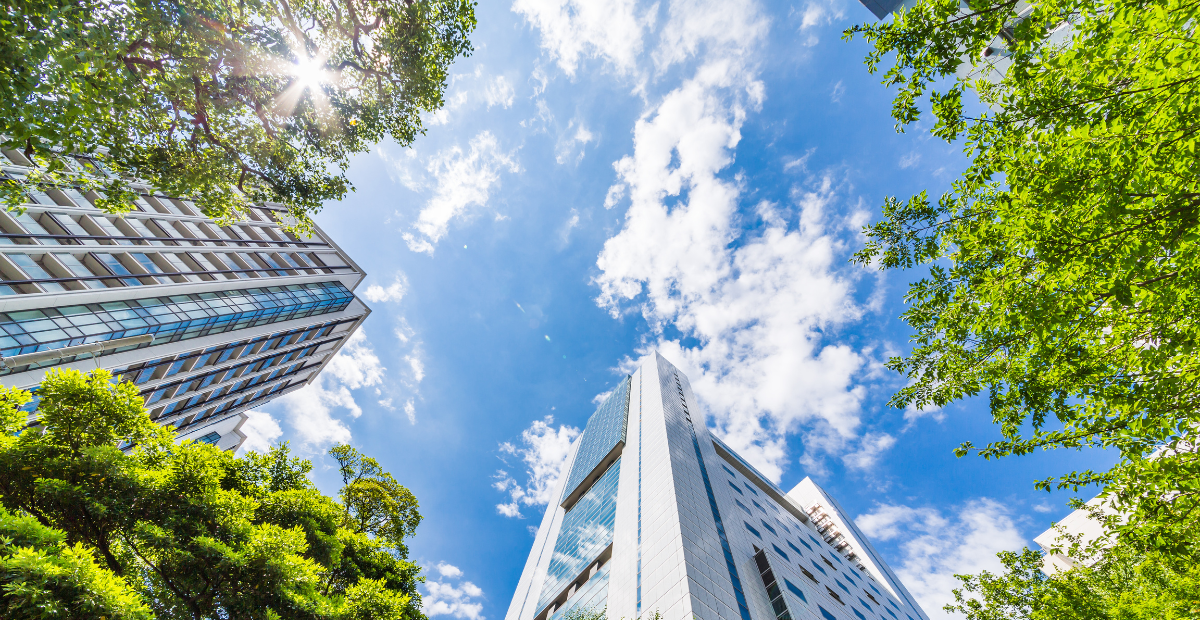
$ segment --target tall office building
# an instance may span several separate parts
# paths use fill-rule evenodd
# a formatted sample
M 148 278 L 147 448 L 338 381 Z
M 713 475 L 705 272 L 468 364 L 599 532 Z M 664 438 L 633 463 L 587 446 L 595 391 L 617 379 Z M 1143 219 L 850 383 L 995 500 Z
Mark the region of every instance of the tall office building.
M 36 389 L 49 367 L 62 366 L 87 371 L 102 366 L 138 384 L 153 420 L 178 427 L 180 436 L 212 443 L 224 449 L 237 449 L 246 438 L 240 431 L 246 411 L 311 382 L 371 311 L 352 292 L 365 273 L 319 228 L 312 239 L 301 239 L 281 229 L 284 208 L 268 204 L 251 208 L 248 220 L 224 227 L 200 214 L 190 200 L 165 196 L 142 184 L 136 210 L 118 218 L 93 207 L 94 194 L 24 184 L 28 200 L 23 213 L 0 210 L 0 383 Z M 6 182 L 22 183 L 33 164 L 17 151 L 4 151 L 1 164 Z M 82 156 L 62 159 L 76 173 L 107 176 L 100 164 Z
M 658 355 L 622 381 L 589 420 L 581 437 L 575 442 L 553 504 L 545 514 L 505 620 L 558 620 L 575 608 L 607 609 L 607 618 L 640 618 L 661 612 L 664 619 L 739 620 L 929 620 L 913 598 L 836 501 L 808 478 L 786 494 L 709 432 L 697 410 L 687 377 Z

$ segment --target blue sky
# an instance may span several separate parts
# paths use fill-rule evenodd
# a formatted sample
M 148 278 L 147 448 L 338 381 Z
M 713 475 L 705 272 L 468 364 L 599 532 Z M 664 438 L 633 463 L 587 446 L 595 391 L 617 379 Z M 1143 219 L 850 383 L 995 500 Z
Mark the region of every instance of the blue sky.
M 456 63 L 444 110 L 427 118 L 428 132 L 410 149 L 386 143 L 352 161 L 353 196 L 326 207 L 316 220 L 370 275 L 358 290 L 375 312 L 313 386 L 261 408 L 247 425 L 253 448 L 284 440 L 316 462 L 318 483 L 330 493 L 338 486 L 323 452 L 332 442 L 347 441 L 376 458 L 418 497 L 425 520 L 411 543 L 412 556 L 427 568 L 425 607 L 428 616 L 502 619 L 565 452 L 604 392 L 645 353 L 657 349 L 688 374 L 713 430 L 786 490 L 809 474 L 853 513 L 932 617 L 940 616 L 955 574 L 994 567 L 996 550 L 1020 547 L 1066 512 L 1067 495 L 1034 492 L 1032 480 L 1072 469 L 1104 465 L 1104 455 L 1063 452 L 997 462 L 953 458 L 952 449 L 967 438 L 981 444 L 997 436 L 982 401 L 969 401 L 938 411 L 896 411 L 884 405 L 903 380 L 881 367 L 884 360 L 908 347 L 901 296 L 914 273 L 882 273 L 847 263 L 886 196 L 943 191 L 964 163 L 958 148 L 933 139 L 920 126 L 898 135 L 889 116 L 890 94 L 864 68 L 865 43 L 840 41 L 843 28 L 874 18 L 854 0 L 804 0 L 794 3 L 747 0 L 508 0 L 480 4 L 474 55 Z

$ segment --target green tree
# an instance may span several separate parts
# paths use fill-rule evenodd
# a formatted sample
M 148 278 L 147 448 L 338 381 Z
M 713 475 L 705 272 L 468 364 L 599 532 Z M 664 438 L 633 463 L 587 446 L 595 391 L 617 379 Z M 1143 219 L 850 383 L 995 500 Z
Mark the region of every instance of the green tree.
M 955 603 L 945 606 L 946 611 L 962 613 L 969 620 L 1179 620 L 1200 616 L 1200 563 L 1194 558 L 1182 563 L 1179 558 L 1154 552 L 1148 554 L 1123 544 L 1108 549 L 1100 556 L 1080 546 L 1073 546 L 1069 553 L 1076 562 L 1076 568 L 1047 574 L 1042 571 L 1043 553 L 1027 548 L 1018 553 L 1006 551 L 998 554 L 1005 571 L 998 575 L 986 571 L 976 575 L 958 575 L 963 587 L 954 591 Z
M 924 0 L 889 21 L 850 28 L 846 37 L 863 36 L 874 46 L 866 61 L 871 72 L 886 64 L 884 84 L 897 87 L 892 113 L 900 130 L 920 120 L 927 99 L 934 136 L 963 145 L 969 167 L 936 202 L 923 193 L 905 200 L 887 198 L 881 221 L 866 228 L 867 244 L 854 260 L 884 269 L 928 268 L 908 290 L 903 318 L 914 330 L 912 351 L 887 363 L 911 381 L 890 400 L 894 406 L 938 407 L 984 393 L 1002 438 L 980 447 L 966 441 L 956 452 L 994 458 L 1047 449 L 1105 448 L 1120 452 L 1121 462 L 1111 470 L 1074 472 L 1037 482 L 1042 489 L 1104 485 L 1131 518 L 1121 529 L 1151 528 L 1141 536 L 1148 545 L 1174 545 L 1161 534 L 1183 526 L 1198 506 L 1200 465 L 1192 453 L 1200 411 L 1200 211 L 1200 166 L 1196 166 L 1200 125 L 1200 2 L 1193 0 L 1045 0 L 1030 4 L 1013 0 Z M 963 101 L 970 92 L 983 104 L 969 114 Z M 996 72 L 983 66 L 999 58 Z
M 63 532 L 42 525 L 31 517 L 12 515 L 0 506 L 0 616 L 13 620 L 68 618 L 83 620 L 102 620 L 108 618 L 123 620 L 150 620 L 152 615 L 140 596 L 121 579 L 95 561 L 92 552 L 81 544 L 65 545 Z
M 310 462 L 291 456 L 286 446 L 238 457 L 203 443 L 174 443 L 172 431 L 151 422 L 132 383 L 113 381 L 109 371 L 50 370 L 39 390 L 40 400 L 35 425 L 26 427 L 26 416 L 17 409 L 29 400 L 28 393 L 7 388 L 0 396 L 0 502 L 10 514 L 37 520 L 39 543 L 3 542 L 5 553 L 29 564 L 32 577 L 23 579 L 24 595 L 6 585 L 5 603 L 19 595 L 69 609 L 88 604 L 100 611 L 105 604 L 131 617 L 186 618 L 420 619 L 419 568 L 409 560 L 403 542 L 420 521 L 416 499 L 382 469 L 359 467 L 342 496 L 355 485 L 383 489 L 372 501 L 344 504 L 323 495 L 309 482 Z M 88 570 L 72 581 L 52 582 L 54 568 L 72 562 Z M 346 446 L 337 446 L 334 457 L 375 463 Z M 127 453 L 117 448 L 121 443 L 135 445 Z M 140 597 L 131 602 L 126 590 Z
M 387 135 L 406 147 L 423 131 L 420 114 L 441 108 L 450 63 L 471 51 L 468 36 L 476 25 L 472 0 L 243 0 L 235 3 L 222 0 L 6 0 L 0 18 L 0 147 L 17 151 L 42 167 L 27 180 L 48 185 L 76 185 L 98 193 L 101 207 L 117 212 L 131 207 L 129 178 L 141 179 L 170 195 L 191 197 L 210 218 L 236 218 L 248 202 L 272 201 L 286 205 L 302 231 L 323 201 L 342 198 L 350 186 L 344 174 L 350 155 L 364 151 Z M 93 155 L 118 175 L 103 182 L 84 177 L 57 153 Z M 25 200 L 18 183 L 0 186 L 0 197 L 11 207 Z

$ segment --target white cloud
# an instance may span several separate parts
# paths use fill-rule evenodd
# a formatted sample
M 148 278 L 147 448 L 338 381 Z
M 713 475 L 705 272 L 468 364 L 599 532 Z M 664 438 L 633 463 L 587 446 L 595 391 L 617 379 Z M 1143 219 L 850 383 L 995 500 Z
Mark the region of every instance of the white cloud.
M 488 108 L 498 105 L 504 108 L 508 108 L 512 105 L 515 95 L 514 87 L 508 82 L 504 76 L 498 76 L 488 83 L 484 93 Z
M 382 383 L 385 369 L 367 341 L 365 331 L 360 328 L 348 339 L 339 352 L 329 363 L 323 372 L 323 376 L 331 376 L 350 389 L 357 389 Z
M 414 380 L 418 383 L 422 381 L 425 375 L 424 364 L 420 357 L 420 351 L 418 350 L 403 358 L 408 362 Z
M 1003 570 L 996 553 L 1005 550 L 1018 550 L 1026 543 L 1008 509 L 1000 503 L 988 498 L 979 498 L 967 502 L 954 513 L 947 515 L 933 508 L 913 508 L 903 505 L 880 504 L 873 512 L 861 516 L 855 521 L 866 535 L 877 541 L 897 540 L 902 555 L 899 565 L 893 563 L 894 571 L 931 618 L 951 618 L 941 608 L 954 600 L 951 590 L 961 585 L 954 574 L 975 574 L 985 570 L 998 573 Z
M 920 408 L 915 405 L 910 403 L 905 409 L 904 414 L 904 419 L 910 423 L 923 417 L 930 417 L 939 422 L 945 419 L 945 414 L 943 409 L 934 405 L 930 405 Z
M 636 0 L 515 0 L 512 6 L 513 11 L 523 16 L 528 23 L 540 32 L 542 46 L 565 73 L 573 77 L 581 59 L 602 58 L 621 73 L 632 71 L 643 46 L 642 34 L 653 18 L 653 8 L 642 17 L 635 14 Z
M 565 247 L 568 243 L 571 232 L 579 225 L 580 219 L 578 212 L 574 207 L 570 211 L 570 216 L 560 229 L 559 234 L 560 246 Z
M 1054 506 L 1046 502 L 1042 502 L 1042 503 L 1032 506 L 1033 510 L 1039 513 L 1049 513 L 1054 510 Z
M 443 577 L 457 578 L 462 576 L 463 574 L 462 570 L 457 567 L 444 562 L 440 562 L 435 567 L 439 574 Z
M 344 386 L 338 385 L 330 389 L 325 388 L 323 375 L 313 383 L 276 399 L 272 404 L 282 409 L 286 420 L 293 430 L 296 441 L 302 446 L 317 452 L 330 444 L 350 442 L 351 432 L 343 421 L 334 417 L 333 412 L 339 409 L 346 409 L 352 417 L 358 417 L 362 413 L 353 396 Z
M 377 303 L 384 302 L 398 302 L 402 300 L 407 290 L 407 280 L 403 273 L 398 273 L 391 284 L 385 288 L 377 284 L 373 284 L 368 287 L 362 295 L 369 301 Z
M 919 162 L 921 157 L 919 153 L 915 152 L 911 152 L 900 159 L 897 165 L 902 169 L 908 169 L 916 166 Z
M 876 463 L 879 457 L 896 443 L 896 438 L 886 433 L 869 433 L 862 437 L 859 443 L 859 449 L 842 457 L 844 461 L 852 469 L 865 470 L 871 469 Z
M 406 232 L 402 235 L 411 250 L 432 254 L 436 243 L 446 234 L 451 220 L 464 216 L 468 208 L 486 206 L 492 187 L 498 183 L 501 171 L 518 172 L 520 168 L 513 154 L 502 152 L 495 136 L 488 131 L 483 131 L 471 140 L 466 151 L 457 146 L 450 147 L 430 158 L 426 168 L 436 181 L 434 193 L 422 209 L 414 226 L 415 232 Z
M 536 420 L 522 433 L 521 446 L 506 442 L 499 445 L 502 453 L 520 457 L 526 468 L 526 482 L 522 485 L 505 470 L 500 470 L 494 477 L 493 488 L 508 495 L 510 502 L 497 505 L 497 512 L 508 517 L 521 517 L 520 506 L 533 506 L 549 504 L 573 441 L 581 433 L 578 428 L 561 425 L 555 430 L 553 416 L 547 416 L 541 420 Z
M 580 121 L 572 120 L 568 125 L 567 129 L 556 145 L 556 162 L 560 164 L 573 163 L 577 165 L 584 158 L 586 145 L 595 139 L 594 134 Z M 575 152 L 578 146 L 578 153 Z
M 241 447 L 242 451 L 254 451 L 262 453 L 267 453 L 276 440 L 282 436 L 282 430 L 277 421 L 268 413 L 256 410 L 246 411 L 247 421 L 241 426 L 240 431 L 247 436 Z
M 406 402 L 404 406 L 404 411 L 410 423 L 416 425 L 415 406 L 413 401 L 410 397 Z
M 806 426 L 826 426 L 845 442 L 855 437 L 864 389 L 853 380 L 867 364 L 864 356 L 847 345 L 830 342 L 830 334 L 863 314 L 852 298 L 853 273 L 847 273 L 842 224 L 825 214 L 839 198 L 840 184 L 828 173 L 793 194 L 795 218 L 776 205 L 761 202 L 756 214 L 765 226 L 748 236 L 739 229 L 741 185 L 718 174 L 730 164 L 744 114 L 741 108 L 724 106 L 717 92 L 732 76 L 703 73 L 666 97 L 655 114 L 637 124 L 634 155 L 618 161 L 619 181 L 628 186 L 631 199 L 623 230 L 607 241 L 597 261 L 600 304 L 617 316 L 623 306 L 635 302 L 648 322 L 658 330 L 669 324 L 700 343 L 686 348 L 677 341 L 661 340 L 653 345 L 687 374 L 698 397 L 714 415 L 718 432 L 771 479 L 778 479 L 787 460 L 784 435 Z M 665 196 L 680 197 L 669 207 Z
M 842 80 L 839 80 L 832 89 L 830 98 L 833 103 L 840 103 L 842 97 L 845 91 L 845 88 Z
M 800 23 L 799 30 L 804 45 L 810 47 L 815 46 L 819 41 L 816 31 L 822 27 L 844 18 L 843 3 L 836 0 L 809 0 L 799 14 Z
M 622 183 L 611 185 L 607 192 L 604 204 L 605 209 L 613 209 L 625 195 L 627 187 Z
M 385 369 L 367 341 L 365 331 L 360 328 L 349 339 L 313 383 L 276 399 L 268 406 L 279 411 L 290 426 L 299 445 L 312 450 L 319 450 L 328 445 L 350 441 L 351 433 L 343 420 L 334 416 L 335 412 L 343 411 L 353 418 L 361 416 L 362 410 L 350 390 L 381 385 L 384 379 Z
M 477 601 L 484 595 L 482 589 L 469 581 L 459 581 L 456 586 L 445 581 L 434 580 L 427 577 L 424 587 L 426 591 L 422 597 L 422 612 L 429 617 L 445 615 L 474 620 L 484 620 L 482 613 L 483 604 Z M 441 561 L 435 568 L 442 578 L 453 579 L 459 578 L 464 574 L 459 568 Z
M 466 104 L 469 98 L 469 93 L 465 90 L 460 89 L 445 99 L 443 107 L 436 111 L 427 115 L 425 120 L 431 125 L 443 125 L 449 122 L 451 113 Z

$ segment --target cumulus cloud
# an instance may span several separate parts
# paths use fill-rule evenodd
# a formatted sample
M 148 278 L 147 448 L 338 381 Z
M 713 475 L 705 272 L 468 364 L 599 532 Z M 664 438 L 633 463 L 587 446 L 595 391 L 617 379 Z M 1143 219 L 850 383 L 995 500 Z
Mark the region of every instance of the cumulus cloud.
M 291 428 L 296 442 L 307 449 L 319 450 L 331 444 L 350 441 L 351 433 L 343 419 L 334 415 L 340 413 L 355 418 L 362 415 L 362 410 L 351 390 L 381 385 L 384 379 L 385 369 L 367 340 L 365 331 L 361 328 L 352 335 L 339 352 L 311 384 L 274 400 L 269 407 L 278 411 Z
M 979 498 L 967 502 L 952 513 L 946 514 L 934 508 L 914 508 L 904 505 L 884 504 L 855 520 L 866 535 L 879 542 L 896 541 L 901 551 L 901 563 L 892 565 L 897 575 L 931 618 L 951 618 L 941 608 L 953 600 L 952 590 L 960 585 L 954 574 L 974 574 L 986 570 L 996 573 L 1003 570 L 996 553 L 1005 550 L 1018 550 L 1026 544 L 1010 512 L 1004 505 L 989 498 Z
M 484 92 L 486 102 L 488 108 L 498 105 L 504 108 L 508 108 L 512 105 L 515 95 L 515 91 L 513 87 L 504 76 L 498 76 L 489 82 Z
M 843 460 L 850 468 L 861 470 L 868 470 L 874 467 L 879 457 L 896 443 L 896 438 L 886 433 L 869 433 L 861 438 L 858 449 L 844 456 Z
M 402 233 L 410 250 L 432 254 L 436 243 L 446 234 L 450 221 L 464 216 L 469 208 L 486 206 L 491 190 L 500 180 L 500 172 L 518 172 L 520 167 L 513 154 L 503 152 L 495 136 L 487 130 L 473 137 L 465 151 L 457 145 L 439 152 L 428 161 L 427 170 L 435 180 L 434 192 L 420 212 L 413 231 Z
M 440 562 L 435 567 L 439 574 L 443 577 L 457 578 L 462 576 L 463 572 L 457 567 L 444 562 Z
M 698 397 L 714 415 L 718 433 L 771 478 L 778 480 L 786 461 L 785 434 L 820 422 L 845 442 L 855 437 L 864 389 L 853 380 L 867 364 L 863 355 L 846 345 L 830 341 L 829 334 L 862 315 L 852 296 L 853 275 L 846 275 L 842 224 L 828 214 L 843 188 L 833 173 L 820 175 L 794 192 L 789 210 L 764 201 L 753 214 L 764 225 L 749 235 L 740 229 L 740 184 L 719 174 L 731 163 L 745 109 L 727 105 L 721 95 L 736 77 L 725 72 L 703 72 L 666 97 L 654 115 L 637 122 L 634 153 L 618 162 L 619 183 L 627 186 L 631 201 L 622 230 L 607 241 L 597 261 L 598 303 L 616 315 L 633 303 L 660 335 L 654 346 L 687 374 Z M 691 346 L 660 338 L 664 326 L 671 325 L 700 344 Z
M 524 483 L 519 482 L 506 470 L 499 470 L 494 477 L 493 488 L 508 495 L 509 502 L 496 505 L 498 513 L 504 516 L 519 518 L 523 516 L 520 510 L 522 506 L 548 505 L 552 500 L 553 493 L 574 439 L 580 435 L 580 429 L 562 424 L 555 429 L 553 416 L 547 416 L 541 420 L 536 420 L 523 432 L 519 446 L 508 442 L 500 444 L 500 453 L 518 457 L 526 467 Z
M 643 16 L 636 15 L 636 0 L 515 0 L 511 8 L 541 33 L 541 46 L 567 75 L 573 76 L 581 59 L 600 58 L 622 73 L 632 71 L 643 46 L 643 33 L 651 22 L 653 13 L 649 11 Z
M 429 617 L 444 615 L 473 620 L 484 620 L 482 613 L 483 604 L 477 601 L 483 596 L 483 591 L 470 581 L 460 581 L 456 584 L 450 583 L 446 579 L 457 579 L 462 577 L 463 571 L 457 567 L 444 562 L 440 562 L 433 568 L 444 580 L 435 580 L 427 577 L 424 587 L 426 591 L 422 597 L 422 612 Z
M 239 430 L 247 437 L 241 446 L 242 452 L 251 451 L 266 453 L 282 435 L 282 430 L 277 421 L 268 413 L 256 410 L 246 411 L 247 419 Z
M 368 287 L 362 295 L 369 301 L 377 303 L 386 302 L 398 302 L 402 300 L 407 290 L 407 280 L 403 273 L 397 274 L 392 283 L 385 288 L 377 284 L 373 284 Z

